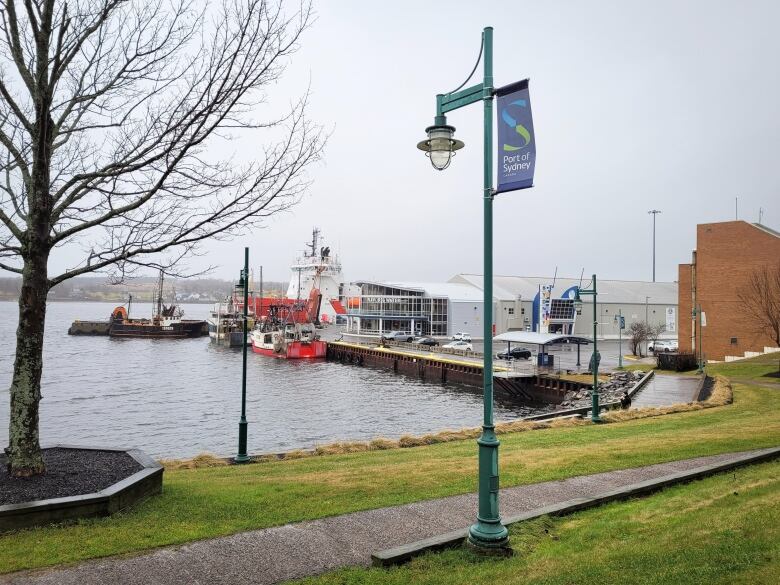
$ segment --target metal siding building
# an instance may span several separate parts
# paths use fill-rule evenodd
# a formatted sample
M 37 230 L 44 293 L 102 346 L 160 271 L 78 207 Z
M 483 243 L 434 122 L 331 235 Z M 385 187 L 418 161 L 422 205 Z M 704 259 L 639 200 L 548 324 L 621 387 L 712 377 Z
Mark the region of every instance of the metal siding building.
M 615 317 L 620 311 L 625 318 L 627 330 L 632 322 L 647 320 L 652 325 L 669 325 L 662 338 L 676 338 L 679 326 L 678 295 L 678 286 L 676 282 L 654 282 L 611 280 L 598 280 L 597 315 L 599 338 L 618 338 L 618 327 Z M 534 299 L 538 294 L 540 286 L 554 283 L 552 277 L 495 276 L 493 285 L 495 309 L 494 318 L 496 334 L 514 330 L 534 330 Z M 573 334 L 592 337 L 593 320 L 593 305 L 590 297 L 584 297 L 581 312 L 578 316 Z M 557 277 L 552 295 L 558 297 L 575 286 L 589 287 L 589 280 Z M 483 276 L 473 274 L 459 274 L 449 279 L 451 283 L 469 284 L 479 290 L 481 295 Z
M 459 331 L 468 333 L 475 338 L 482 338 L 482 275 L 458 274 L 447 283 L 358 281 L 351 284 L 361 292 L 349 300 L 347 331 L 354 333 L 377 334 L 397 330 L 418 334 L 448 337 Z M 598 334 L 600 338 L 618 338 L 618 327 L 614 318 L 621 310 L 628 328 L 632 322 L 648 320 L 651 325 L 672 325 L 662 337 L 676 339 L 679 316 L 677 308 L 678 283 L 605 280 L 599 280 L 597 304 Z M 538 294 L 540 285 L 552 284 L 552 278 L 497 276 L 494 280 L 494 298 L 493 319 L 496 335 L 507 331 L 534 330 L 534 299 Z M 592 337 L 593 309 L 589 297 L 585 297 L 572 334 Z M 580 283 L 579 279 L 556 278 L 552 296 L 559 296 Z

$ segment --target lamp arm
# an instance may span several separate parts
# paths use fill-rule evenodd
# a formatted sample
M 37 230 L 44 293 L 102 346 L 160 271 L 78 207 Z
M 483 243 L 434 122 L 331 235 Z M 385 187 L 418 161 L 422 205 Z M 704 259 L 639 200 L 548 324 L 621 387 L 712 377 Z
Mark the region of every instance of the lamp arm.
M 478 67 L 481 61 L 484 48 L 484 33 L 481 39 L 481 42 L 479 52 L 476 62 L 472 70 L 469 75 L 463 83 L 453 90 L 444 95 L 450 95 L 458 91 L 464 87 L 472 78 Z

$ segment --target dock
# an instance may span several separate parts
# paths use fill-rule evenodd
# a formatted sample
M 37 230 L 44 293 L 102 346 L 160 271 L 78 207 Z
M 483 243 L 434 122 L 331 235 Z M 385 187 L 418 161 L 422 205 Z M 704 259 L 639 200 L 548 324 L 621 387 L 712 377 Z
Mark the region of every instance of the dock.
M 327 348 L 326 359 L 359 366 L 369 366 L 382 368 L 436 383 L 453 383 L 482 388 L 483 384 L 483 357 L 479 354 L 454 350 L 444 350 L 440 348 L 422 349 L 403 343 L 367 344 L 339 341 L 329 341 Z M 559 404 L 565 400 L 567 392 L 591 387 L 587 384 L 550 376 L 539 372 L 534 364 L 526 361 L 510 365 L 494 365 L 494 390 L 530 403 L 546 403 Z
M 109 321 L 87 321 L 75 320 L 68 330 L 68 335 L 108 336 L 111 324 Z

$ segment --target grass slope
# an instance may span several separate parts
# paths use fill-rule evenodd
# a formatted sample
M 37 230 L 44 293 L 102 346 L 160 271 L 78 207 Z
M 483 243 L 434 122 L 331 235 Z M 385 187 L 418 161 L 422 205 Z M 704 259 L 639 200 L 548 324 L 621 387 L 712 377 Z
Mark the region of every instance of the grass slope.
M 165 472 L 164 495 L 154 498 L 123 514 L 69 525 L 22 531 L 0 536 L 0 573 L 72 562 L 85 559 L 132 552 L 252 529 L 475 491 L 476 487 L 476 448 L 473 439 L 421 447 L 317 457 L 243 466 Z M 780 445 L 780 391 L 737 383 L 734 390 L 734 405 L 599 426 L 588 425 L 503 435 L 500 453 L 502 486 L 518 485 L 712 454 Z M 741 370 L 741 377 L 752 375 Z
M 688 484 L 673 487 L 651 497 L 611 504 L 563 518 L 544 518 L 510 527 L 510 540 L 517 555 L 510 559 L 483 558 L 463 548 L 424 556 L 403 567 L 391 569 L 352 568 L 297 582 L 301 585 L 334 585 L 469 584 L 479 583 L 564 585 L 574 583 L 627 584 L 775 584 L 780 573 L 780 463 L 774 462 L 741 469 Z

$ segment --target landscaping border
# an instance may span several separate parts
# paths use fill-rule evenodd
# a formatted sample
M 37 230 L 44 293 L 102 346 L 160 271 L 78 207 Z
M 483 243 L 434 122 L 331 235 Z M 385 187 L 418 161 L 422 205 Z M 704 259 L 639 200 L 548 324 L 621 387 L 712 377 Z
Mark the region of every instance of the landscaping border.
M 0 533 L 19 529 L 45 525 L 81 518 L 106 516 L 127 508 L 153 495 L 161 493 L 164 468 L 141 450 L 58 444 L 46 448 L 56 448 L 76 450 L 95 451 L 125 452 L 139 463 L 142 469 L 130 476 L 98 492 L 93 493 L 13 504 L 0 505 Z

